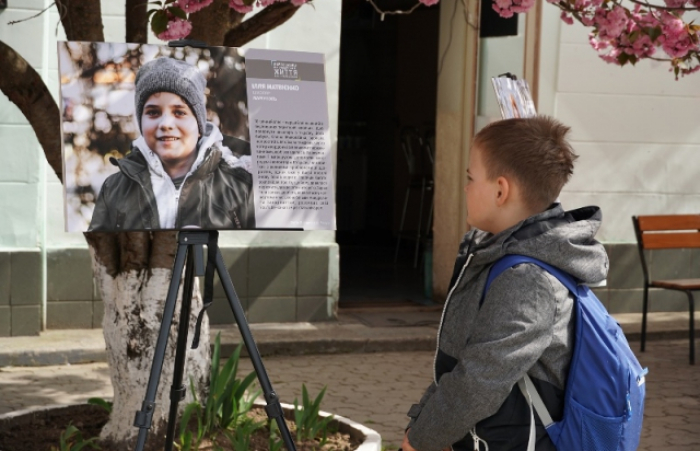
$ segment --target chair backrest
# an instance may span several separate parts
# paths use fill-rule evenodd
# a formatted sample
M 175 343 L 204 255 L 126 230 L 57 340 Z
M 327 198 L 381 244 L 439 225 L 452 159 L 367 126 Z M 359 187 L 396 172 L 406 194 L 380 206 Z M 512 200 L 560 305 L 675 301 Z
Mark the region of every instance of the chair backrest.
M 654 215 L 652 216 L 637 216 L 633 217 L 636 232 L 638 232 L 638 240 L 644 249 L 700 248 L 700 215 Z
M 643 216 L 633 216 L 633 220 L 645 281 L 649 282 L 647 263 L 646 265 L 644 250 L 691 248 L 700 248 L 700 215 L 645 215 Z

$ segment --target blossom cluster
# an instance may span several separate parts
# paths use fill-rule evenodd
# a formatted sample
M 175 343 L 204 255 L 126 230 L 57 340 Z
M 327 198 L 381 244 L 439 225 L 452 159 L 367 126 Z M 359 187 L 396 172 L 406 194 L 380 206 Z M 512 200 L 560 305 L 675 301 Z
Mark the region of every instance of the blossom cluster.
M 684 20 L 683 16 L 687 11 L 700 9 L 700 0 L 664 0 L 665 4 L 651 4 L 644 0 L 633 0 L 631 9 L 624 5 L 621 0 L 546 0 L 562 10 L 561 19 L 571 25 L 575 20 L 592 29 L 589 38 L 590 44 L 604 61 L 618 65 L 633 64 L 648 57 L 657 60 L 669 61 L 676 76 L 689 74 L 700 70 L 700 26 Z M 494 0 L 493 9 L 503 17 L 510 17 L 515 13 L 527 11 L 535 2 L 528 0 Z M 659 48 L 665 55 L 659 54 Z

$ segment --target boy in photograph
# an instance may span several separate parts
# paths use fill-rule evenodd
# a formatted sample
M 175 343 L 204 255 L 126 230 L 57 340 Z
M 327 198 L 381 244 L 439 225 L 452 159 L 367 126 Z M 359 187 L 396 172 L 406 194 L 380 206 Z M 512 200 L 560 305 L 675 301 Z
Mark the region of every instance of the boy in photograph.
M 169 58 L 159 58 L 145 64 L 140 68 L 135 81 L 135 114 L 142 136 L 134 141 L 131 152 L 121 159 L 112 161 L 120 170 L 106 179 L 98 195 L 89 231 L 103 231 L 199 228 L 208 229 L 255 229 L 255 221 L 249 156 L 236 157 L 230 148 L 221 144 L 224 138 L 218 127 L 206 120 L 206 80 L 197 68 L 183 61 Z M 238 146 L 237 153 L 249 153 L 249 143 L 229 137 L 226 144 Z
M 587 207 L 565 212 L 556 200 L 573 171 L 573 164 L 577 157 L 566 139 L 569 128 L 551 118 L 541 117 L 509 119 L 490 124 L 476 135 L 470 154 L 466 188 L 467 221 L 471 227 L 461 244 L 439 331 L 433 381 L 418 404 L 413 405 L 408 413 L 410 419 L 402 447 L 403 451 L 476 450 L 527 450 L 532 410 L 516 383 L 528 373 L 555 422 L 563 416 L 564 391 L 572 353 L 574 324 L 572 320 L 573 297 L 558 279 L 535 264 L 523 263 L 506 270 L 484 291 L 489 271 L 494 263 L 507 254 L 518 254 L 538 259 L 571 275 L 581 283 L 592 284 L 604 280 L 608 270 L 608 259 L 602 244 L 593 239 L 602 221 L 599 207 Z M 536 415 L 536 451 L 556 450 Z

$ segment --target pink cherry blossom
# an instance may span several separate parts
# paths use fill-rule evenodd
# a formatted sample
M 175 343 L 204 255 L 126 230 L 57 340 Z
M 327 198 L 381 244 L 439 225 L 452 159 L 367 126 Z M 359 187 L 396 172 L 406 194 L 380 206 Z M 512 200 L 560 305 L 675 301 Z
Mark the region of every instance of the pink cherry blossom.
M 513 5 L 511 9 L 516 13 L 525 13 L 535 4 L 535 0 L 513 0 Z
M 420 2 L 426 6 L 431 6 L 436 4 L 440 1 L 438 0 L 419 0 Z
M 513 5 L 513 0 L 495 0 L 492 6 L 493 10 L 497 12 L 501 17 L 508 18 L 512 17 L 515 12 L 511 9 Z
M 616 5 L 612 9 L 600 8 L 596 10 L 594 21 L 598 30 L 598 35 L 602 38 L 618 38 L 627 25 L 629 20 L 627 12 L 623 7 Z
M 158 38 L 164 41 L 170 41 L 175 40 L 182 39 L 189 35 L 192 29 L 192 24 L 188 21 L 174 16 L 170 16 L 168 24 L 166 30 L 157 35 Z
M 677 76 L 700 72 L 700 27 L 690 20 L 685 20 L 683 16 L 689 7 L 700 9 L 700 0 L 663 0 L 666 6 L 656 6 L 643 0 L 631 4 L 613 0 L 546 0 L 561 9 L 561 19 L 571 25 L 575 20 L 590 28 L 589 43 L 603 61 L 618 65 L 633 64 L 645 58 L 665 59 L 671 63 L 671 68 Z M 492 7 L 501 17 L 511 17 L 514 13 L 526 12 L 534 2 L 530 0 L 493 0 Z M 667 54 L 666 58 L 657 56 L 659 48 Z
M 242 1 L 244 0 L 229 0 L 229 7 L 242 14 L 250 13 L 253 9 L 253 4 L 247 5 Z
M 567 12 L 563 11 L 561 14 L 561 20 L 570 25 L 572 25 L 574 22 L 572 17 Z
M 194 13 L 210 5 L 214 0 L 177 0 L 176 3 L 181 9 L 187 13 Z
M 696 31 L 691 33 L 690 29 L 682 19 L 671 13 L 667 12 L 663 12 L 660 17 L 662 35 L 661 39 L 662 43 L 661 46 L 666 53 L 673 58 L 684 58 L 692 50 L 698 51 L 699 37 Z

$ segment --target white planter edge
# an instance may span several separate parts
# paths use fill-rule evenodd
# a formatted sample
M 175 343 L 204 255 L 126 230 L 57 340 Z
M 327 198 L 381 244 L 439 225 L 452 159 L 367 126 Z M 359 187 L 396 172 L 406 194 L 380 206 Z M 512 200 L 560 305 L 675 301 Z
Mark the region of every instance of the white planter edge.
M 324 417 L 333 416 L 334 420 L 344 424 L 351 428 L 356 430 L 363 434 L 365 437 L 363 441 L 355 451 L 381 451 L 382 445 L 380 434 L 376 431 L 361 424 L 342 416 L 324 411 L 319 411 L 319 416 Z M 294 405 L 284 403 L 280 403 L 283 409 L 294 411 Z M 263 401 L 256 401 L 255 404 L 263 407 L 267 404 Z
M 365 438 L 358 448 L 354 451 L 381 451 L 382 444 L 380 434 L 376 431 L 361 424 L 342 416 L 320 410 L 319 415 L 323 417 L 327 417 L 332 415 L 334 419 L 363 434 Z M 79 405 L 87 405 L 84 403 L 76 404 L 59 404 L 43 406 L 38 406 L 2 414 L 0 414 L 0 420 L 7 420 L 24 415 L 38 412 L 63 408 Z M 283 409 L 293 411 L 295 406 L 285 403 L 280 403 Z M 256 401 L 254 405 L 263 407 L 267 404 L 263 401 Z

